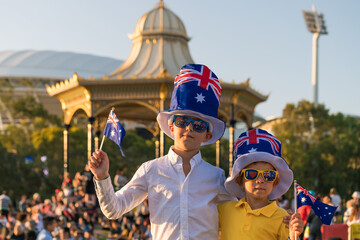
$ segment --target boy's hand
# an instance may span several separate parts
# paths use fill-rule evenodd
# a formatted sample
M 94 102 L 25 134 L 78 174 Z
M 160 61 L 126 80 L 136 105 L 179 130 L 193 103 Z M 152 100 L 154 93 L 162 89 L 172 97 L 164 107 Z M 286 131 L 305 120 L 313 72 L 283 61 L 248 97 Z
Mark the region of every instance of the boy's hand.
M 290 237 L 292 240 L 296 240 L 295 236 L 298 238 L 303 231 L 304 229 L 304 225 L 305 225 L 302 219 L 301 218 L 299 213 L 296 213 L 292 215 L 290 221 L 290 228 L 289 226 L 290 233 Z
M 97 149 L 90 158 L 89 161 L 89 167 L 92 173 L 93 173 L 96 180 L 102 180 L 107 178 L 108 176 L 109 178 L 109 160 L 107 154 L 101 150 L 99 150 Z
M 286 225 L 286 228 L 289 228 L 289 224 L 290 222 L 291 216 L 293 213 L 291 209 L 287 209 L 289 210 L 286 210 L 289 215 L 284 217 L 283 219 L 283 223 L 287 224 Z

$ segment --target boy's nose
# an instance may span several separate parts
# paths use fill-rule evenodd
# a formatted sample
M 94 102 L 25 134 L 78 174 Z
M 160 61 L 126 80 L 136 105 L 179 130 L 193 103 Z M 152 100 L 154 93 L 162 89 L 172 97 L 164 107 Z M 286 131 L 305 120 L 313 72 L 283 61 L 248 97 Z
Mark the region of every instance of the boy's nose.
M 263 182 L 265 181 L 262 174 L 259 174 L 258 179 L 257 177 L 256 181 Z
M 186 130 L 189 131 L 193 131 L 194 129 L 193 130 L 193 125 L 192 124 L 194 123 L 190 122 L 186 127 Z

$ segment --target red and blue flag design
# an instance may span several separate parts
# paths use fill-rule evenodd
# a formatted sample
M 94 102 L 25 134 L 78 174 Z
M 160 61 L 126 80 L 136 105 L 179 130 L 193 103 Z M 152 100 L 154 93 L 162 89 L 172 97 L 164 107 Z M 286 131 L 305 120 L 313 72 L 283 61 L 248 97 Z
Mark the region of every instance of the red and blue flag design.
M 120 149 L 121 153 L 123 157 L 125 156 L 122 150 L 121 145 L 121 144 L 126 133 L 125 129 L 124 129 L 116 115 L 114 111 L 112 109 L 109 114 L 105 128 L 104 133 L 105 136 L 110 139 L 118 145 Z
M 326 204 L 319 201 L 313 196 L 305 189 L 296 183 L 295 184 L 296 194 L 297 208 L 298 208 L 304 205 L 310 205 L 316 215 L 320 218 L 323 223 L 323 224 L 330 225 L 331 223 L 337 207 Z
M 218 108 L 219 107 L 222 89 L 219 81 L 217 77 L 207 66 L 199 64 L 186 64 L 181 69 L 179 74 L 175 77 L 174 84 L 174 89 L 170 105 L 170 110 L 176 109 L 179 110 L 183 109 L 190 110 L 212 117 L 217 118 Z
M 174 81 L 174 88 L 175 88 L 184 83 L 186 83 L 192 81 L 196 82 L 198 86 L 204 89 L 209 90 L 209 86 L 210 87 L 212 91 L 213 91 L 218 102 L 220 102 L 221 93 L 222 89 L 221 88 L 220 83 L 216 75 L 207 67 L 203 65 L 196 65 L 192 64 L 193 68 L 182 68 L 180 72 L 176 77 Z M 191 64 L 187 65 L 188 66 Z
M 281 145 L 280 141 L 266 131 L 261 129 L 252 129 L 252 130 L 242 133 L 239 137 L 235 143 L 234 152 L 235 159 L 240 155 L 244 154 L 258 151 L 258 149 L 261 149 L 261 152 L 267 152 L 277 157 L 281 157 Z

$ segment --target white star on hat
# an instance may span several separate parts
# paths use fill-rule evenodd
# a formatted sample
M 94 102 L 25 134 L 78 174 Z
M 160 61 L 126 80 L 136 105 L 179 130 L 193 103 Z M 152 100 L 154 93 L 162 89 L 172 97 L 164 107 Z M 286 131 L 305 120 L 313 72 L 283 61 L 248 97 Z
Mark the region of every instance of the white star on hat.
M 202 103 L 204 101 L 205 103 L 205 96 L 202 95 L 202 93 L 198 94 L 197 92 L 197 96 L 195 98 L 197 101 L 198 102 Z
M 257 150 L 257 148 L 251 148 L 251 149 L 247 151 L 250 153 L 258 151 Z

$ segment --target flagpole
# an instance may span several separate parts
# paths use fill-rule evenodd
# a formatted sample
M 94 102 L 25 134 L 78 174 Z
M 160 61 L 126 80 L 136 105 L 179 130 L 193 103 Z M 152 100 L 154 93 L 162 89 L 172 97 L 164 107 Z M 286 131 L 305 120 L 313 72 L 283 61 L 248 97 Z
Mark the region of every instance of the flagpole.
M 104 144 L 105 134 L 103 134 L 103 136 L 100 146 L 99 150 L 102 150 L 103 142 Z M 113 106 L 110 112 L 111 114 L 111 111 L 116 111 L 115 110 L 115 106 L 114 108 Z M 105 126 L 106 128 L 106 123 Z
M 294 180 L 294 209 L 295 207 L 294 213 L 297 213 L 297 201 L 296 186 L 297 182 L 298 181 Z M 297 234 L 295 231 L 295 240 L 296 240 L 298 239 Z
M 296 186 L 297 182 L 298 181 L 294 180 L 294 201 L 295 199 L 294 204 L 294 208 L 295 208 L 294 212 L 297 213 L 297 201 Z
M 99 151 L 100 150 L 102 150 L 103 143 L 104 143 L 105 136 L 104 134 L 100 145 Z

